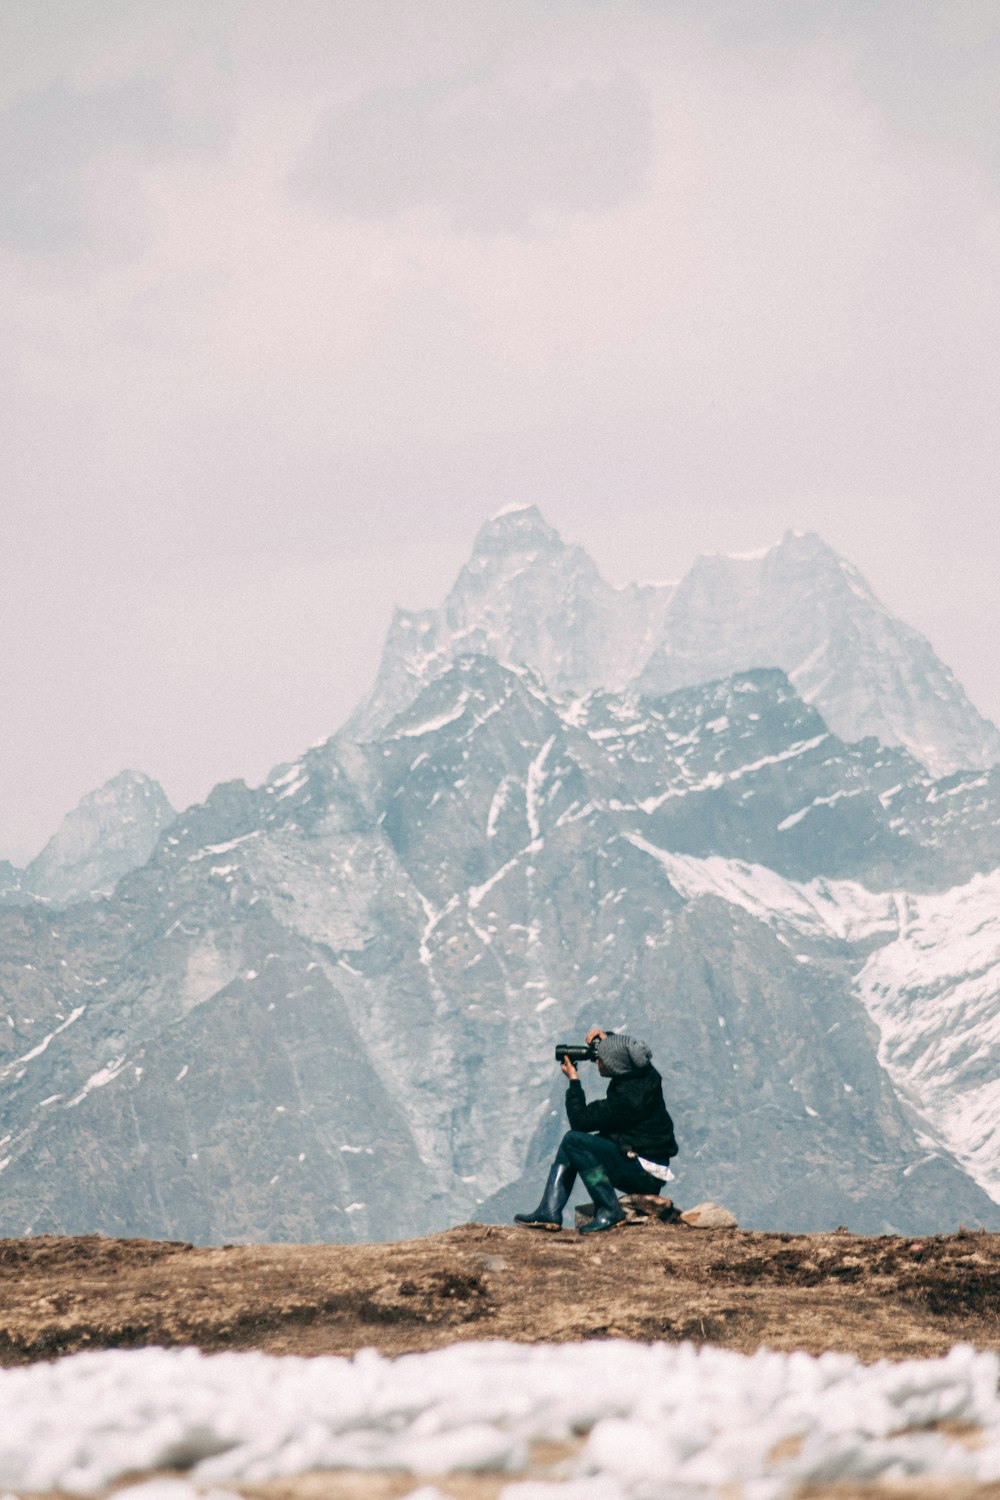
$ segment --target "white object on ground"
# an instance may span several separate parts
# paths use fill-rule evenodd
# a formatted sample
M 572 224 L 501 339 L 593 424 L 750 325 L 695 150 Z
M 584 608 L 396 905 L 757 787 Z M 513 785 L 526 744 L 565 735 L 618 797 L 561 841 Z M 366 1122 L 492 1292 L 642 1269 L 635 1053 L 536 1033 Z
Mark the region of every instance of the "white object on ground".
M 737 1227 L 737 1219 L 730 1211 L 710 1200 L 681 1213 L 681 1220 L 691 1227 L 706 1229 L 730 1228 Z
M 669 1475 L 672 1497 L 716 1497 L 728 1486 L 741 1486 L 746 1500 L 776 1500 L 803 1484 L 923 1475 L 984 1481 L 1000 1480 L 1000 1360 L 959 1345 L 943 1358 L 864 1367 L 850 1355 L 760 1352 L 751 1357 L 710 1347 L 595 1341 L 577 1345 L 467 1343 L 390 1360 L 368 1349 L 351 1359 L 275 1357 L 257 1353 L 203 1354 L 194 1349 L 87 1352 L 52 1363 L 0 1371 L 0 1490 L 96 1494 L 126 1475 L 180 1469 L 199 1487 L 251 1483 L 323 1468 L 398 1469 L 426 1477 L 464 1469 L 518 1474 L 533 1444 L 588 1434 L 557 1492 L 541 1481 L 510 1482 L 500 1500 L 655 1500 Z M 186 1480 L 157 1477 L 119 1493 L 131 1500 L 193 1500 Z

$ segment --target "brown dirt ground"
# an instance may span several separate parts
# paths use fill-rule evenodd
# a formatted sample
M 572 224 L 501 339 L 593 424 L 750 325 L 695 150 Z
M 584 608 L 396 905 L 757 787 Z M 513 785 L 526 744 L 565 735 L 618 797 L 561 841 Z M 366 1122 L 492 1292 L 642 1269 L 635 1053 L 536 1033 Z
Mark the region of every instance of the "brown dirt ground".
M 425 1239 L 392 1244 L 231 1246 L 204 1249 L 177 1242 L 58 1237 L 0 1241 L 0 1364 L 23 1364 L 89 1348 L 193 1344 L 205 1350 L 256 1349 L 278 1354 L 348 1354 L 367 1346 L 391 1355 L 472 1339 L 563 1341 L 610 1337 L 706 1343 L 751 1353 L 758 1348 L 848 1351 L 865 1361 L 939 1355 L 960 1341 L 1000 1352 L 1000 1236 L 968 1231 L 920 1239 L 866 1238 L 846 1232 L 800 1235 L 693 1229 L 649 1219 L 597 1237 L 468 1224 Z M 395 1500 L 422 1482 L 409 1474 L 316 1474 L 245 1490 L 260 1500 Z M 914 1500 L 1000 1500 L 1000 1486 L 923 1483 L 888 1490 L 849 1486 L 803 1493 L 803 1500 L 854 1500 L 861 1496 L 896 1494 Z M 511 1476 L 463 1476 L 432 1480 L 455 1500 L 492 1500 Z M 563 1452 L 537 1453 L 532 1473 L 555 1474 Z

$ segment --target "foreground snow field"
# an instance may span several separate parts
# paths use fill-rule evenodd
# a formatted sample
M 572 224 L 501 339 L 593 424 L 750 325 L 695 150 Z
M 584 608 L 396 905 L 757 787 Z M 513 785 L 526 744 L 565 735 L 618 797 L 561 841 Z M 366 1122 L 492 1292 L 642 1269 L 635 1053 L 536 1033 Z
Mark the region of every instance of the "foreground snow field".
M 0 1487 L 15 1492 L 56 1490 L 95 1495 L 126 1475 L 173 1468 L 188 1471 L 192 1483 L 156 1478 L 116 1493 L 181 1500 L 199 1487 L 242 1485 L 324 1468 L 395 1469 L 426 1477 L 466 1470 L 509 1472 L 508 1500 L 627 1500 L 662 1494 L 667 1479 L 673 1496 L 714 1497 L 731 1485 L 747 1500 L 778 1500 L 804 1483 L 926 1475 L 985 1481 L 1000 1478 L 1000 1360 L 961 1345 L 942 1358 L 863 1366 L 851 1356 L 761 1353 L 749 1357 L 711 1347 L 596 1341 L 578 1345 L 461 1344 L 392 1360 L 368 1349 L 351 1358 L 277 1358 L 257 1353 L 203 1354 L 195 1349 L 87 1352 L 50 1364 L 0 1371 Z M 553 1486 L 539 1481 L 517 1482 L 535 1443 L 569 1440 L 587 1434 Z

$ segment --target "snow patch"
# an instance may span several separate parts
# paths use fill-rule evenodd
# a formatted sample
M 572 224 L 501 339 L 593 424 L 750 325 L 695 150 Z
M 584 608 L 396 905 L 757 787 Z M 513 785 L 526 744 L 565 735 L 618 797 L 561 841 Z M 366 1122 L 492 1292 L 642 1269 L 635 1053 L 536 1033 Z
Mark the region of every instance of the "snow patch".
M 301 762 L 297 762 L 290 767 L 282 776 L 276 778 L 268 784 L 272 788 L 279 788 L 288 786 L 302 777 L 303 767 Z
M 512 515 L 530 511 L 533 507 L 531 503 L 514 502 L 505 505 L 494 513 L 490 518 L 491 522 Z
M 511 1484 L 503 1500 L 530 1500 L 565 1492 L 568 1500 L 640 1500 L 663 1492 L 664 1479 L 691 1500 L 715 1500 L 723 1492 L 776 1500 L 808 1487 L 935 1475 L 939 1480 L 987 1483 L 1000 1479 L 1000 1362 L 995 1354 L 959 1345 L 943 1358 L 863 1365 L 850 1355 L 829 1352 L 820 1357 L 763 1350 L 750 1357 L 719 1348 L 597 1340 L 578 1345 L 464 1344 L 390 1360 L 369 1349 L 349 1359 L 326 1356 L 307 1360 L 254 1353 L 203 1354 L 193 1348 L 87 1352 L 48 1364 L 0 1370 L 0 1403 L 5 1415 L 0 1484 L 9 1491 L 97 1495 L 123 1478 L 190 1465 L 190 1482 L 159 1477 L 131 1491 L 137 1500 L 190 1500 L 207 1485 L 252 1486 L 302 1473 L 343 1468 L 434 1476 L 470 1471 L 514 1474 L 525 1467 L 533 1446 L 588 1434 L 562 1485 Z
M 30 1062 L 45 1052 L 52 1041 L 56 1036 L 63 1032 L 71 1025 L 84 1013 L 86 1006 L 80 1006 L 72 1011 L 70 1015 L 38 1044 L 28 1052 L 10 1063 L 3 1071 L 3 1076 L 17 1066 Z
M 742 552 L 728 552 L 721 554 L 724 559 L 730 561 L 763 561 L 774 548 L 780 544 L 776 543 L 773 547 L 764 547 Z
M 455 706 L 434 718 L 427 720 L 420 724 L 404 728 L 391 737 L 395 739 L 413 737 L 419 737 L 436 731 L 452 723 L 456 722 L 463 716 L 468 700 L 468 692 L 462 692 Z
M 483 884 L 469 889 L 467 900 L 470 909 L 478 908 L 486 894 L 512 870 L 518 863 L 521 855 L 517 855 L 507 862 L 491 877 Z
M 260 837 L 261 830 L 258 829 L 229 841 L 215 845 L 207 845 L 197 853 L 189 857 L 188 862 L 196 862 L 206 857 L 215 856 L 229 852 L 243 843 Z
M 786 927 L 803 936 L 829 940 L 861 942 L 880 938 L 887 941 L 897 935 L 899 923 L 895 898 L 892 893 L 873 893 L 854 881 L 832 881 L 819 878 L 807 883 L 796 883 L 766 867 L 716 856 L 701 858 L 670 853 L 633 833 L 623 835 L 632 845 L 658 860 L 677 892 L 689 900 L 710 894 L 741 907 L 772 928 Z
M 701 781 L 669 789 L 655 796 L 643 800 L 638 805 L 644 812 L 651 813 L 669 800 L 702 791 L 714 790 L 754 773 L 769 765 L 779 764 L 799 757 L 817 748 L 829 738 L 829 734 L 825 732 L 809 740 L 796 742 L 783 751 L 764 757 L 725 773 L 712 772 Z
M 114 1060 L 90 1076 L 80 1091 L 67 1103 L 66 1108 L 75 1108 L 92 1091 L 106 1086 L 117 1078 L 125 1066 L 127 1060 L 124 1056 Z
M 554 734 L 545 743 L 529 767 L 526 784 L 526 813 L 530 837 L 534 843 L 540 838 L 539 808 L 540 798 L 540 790 L 544 782 L 544 770 L 545 762 L 555 742 Z
M 507 775 L 502 778 L 495 791 L 489 809 L 487 821 L 487 838 L 493 838 L 496 834 L 498 822 L 509 796 L 511 789 L 515 782 L 513 776 Z
M 799 823 L 815 808 L 823 806 L 831 806 L 841 800 L 855 797 L 863 794 L 864 788 L 842 789 L 828 796 L 819 796 L 806 806 L 777 824 L 777 831 L 786 831 Z
M 306 786 L 308 782 L 308 775 L 302 775 L 294 780 L 279 793 L 276 800 L 282 800 L 296 794 Z

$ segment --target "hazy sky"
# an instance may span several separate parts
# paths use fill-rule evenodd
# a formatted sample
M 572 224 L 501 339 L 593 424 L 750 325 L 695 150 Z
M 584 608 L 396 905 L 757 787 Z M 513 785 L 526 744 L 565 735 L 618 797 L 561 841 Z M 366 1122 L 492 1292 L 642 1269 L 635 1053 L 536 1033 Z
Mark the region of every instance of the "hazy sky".
M 510 502 L 537 502 L 565 539 L 585 545 L 611 580 L 677 577 L 700 551 L 752 550 L 792 527 L 816 530 L 857 564 L 886 604 L 926 634 L 986 714 L 1000 719 L 997 484 L 1000 473 L 1000 9 L 995 0 L 200 0 L 0 0 L 0 350 L 3 486 L 1 856 L 29 858 L 80 796 L 129 765 L 157 777 L 180 807 L 236 774 L 253 781 L 337 728 L 373 677 L 392 606 L 438 603 L 487 515 Z

